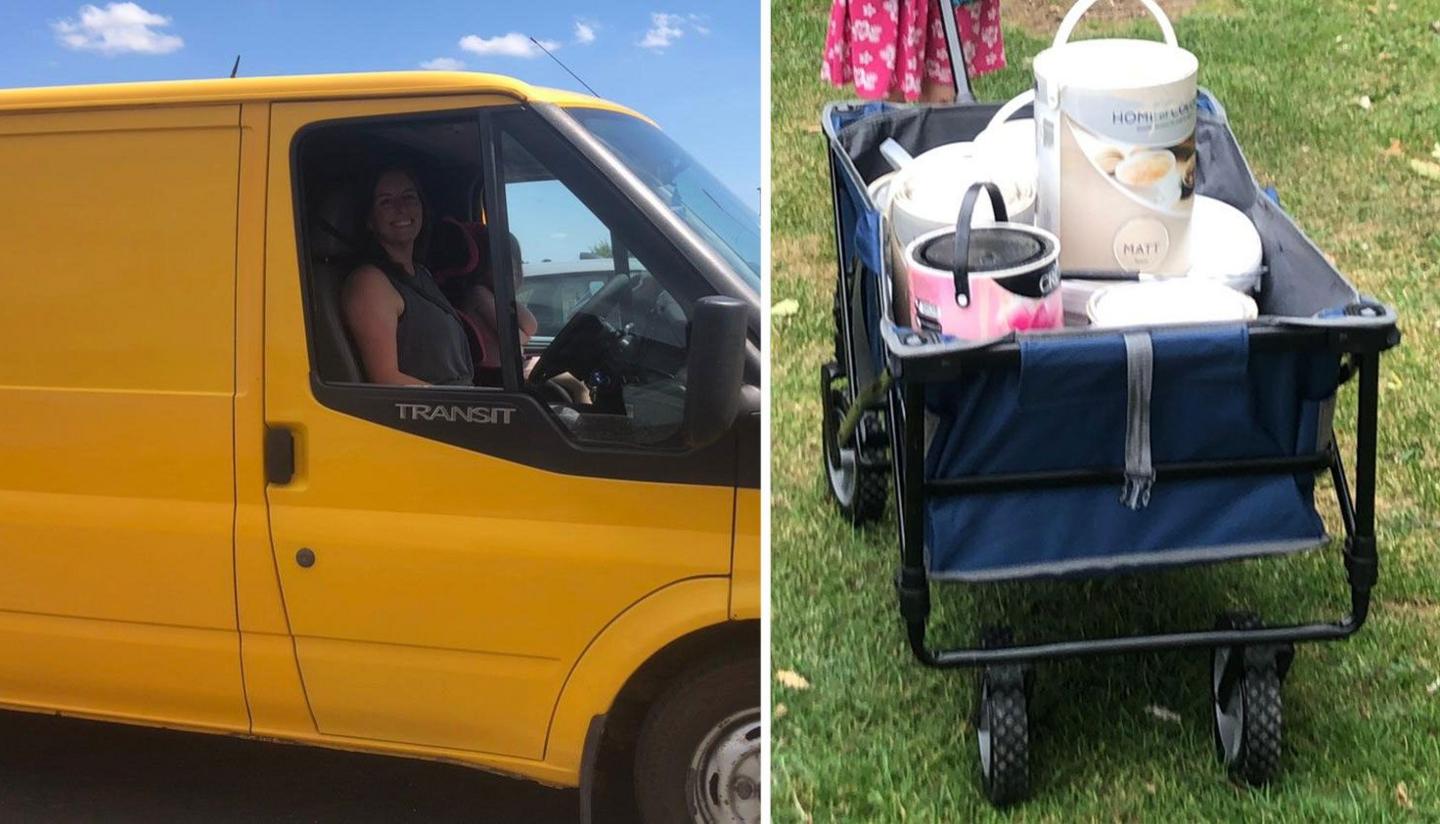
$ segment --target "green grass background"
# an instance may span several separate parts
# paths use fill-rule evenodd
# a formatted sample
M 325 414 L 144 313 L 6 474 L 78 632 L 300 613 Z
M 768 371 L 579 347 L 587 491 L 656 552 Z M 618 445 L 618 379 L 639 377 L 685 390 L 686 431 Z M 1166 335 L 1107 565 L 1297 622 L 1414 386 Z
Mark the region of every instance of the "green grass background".
M 1440 309 L 1440 184 L 1415 173 L 1410 160 L 1427 160 L 1440 139 L 1440 2 L 1204 0 L 1175 24 L 1179 39 L 1201 59 L 1200 83 L 1218 94 L 1261 182 L 1278 186 L 1285 207 L 1357 286 L 1397 307 L 1406 341 L 1382 360 L 1378 524 L 1382 567 L 1369 624 L 1351 641 L 1301 646 L 1285 692 L 1286 748 L 1279 782 L 1259 791 L 1231 785 L 1211 752 L 1207 654 L 1186 652 L 1075 661 L 1039 666 L 1031 709 L 1033 801 L 997 814 L 980 794 L 969 713 L 974 678 L 966 671 L 935 671 L 917 664 L 906 647 L 890 581 L 898 558 L 892 507 L 879 525 L 853 532 L 835 515 L 821 480 L 817 368 L 830 353 L 830 304 L 835 274 L 830 201 L 818 115 L 824 102 L 852 96 L 821 83 L 818 70 L 829 4 L 826 0 L 773 0 L 773 298 L 798 300 L 798 312 L 772 320 L 772 658 L 774 671 L 790 670 L 810 681 L 808 690 L 774 685 L 772 810 L 776 821 L 1440 821 L 1440 693 L 1426 690 L 1440 681 L 1440 480 L 1436 425 L 1440 378 L 1435 367 Z M 981 621 L 1014 623 L 1022 640 L 1209 625 L 1220 610 L 1249 607 L 1271 621 L 1340 616 L 1349 603 L 1337 546 L 1304 556 L 1075 584 L 936 586 L 931 638 L 954 645 L 972 640 Z M 1041 36 L 1006 27 L 1010 68 L 977 83 L 982 99 L 1005 99 L 1029 85 L 1029 59 L 1044 45 Z M 1353 384 L 1342 393 L 1342 420 L 1352 420 Z M 1141 22 L 1099 28 L 1150 36 Z M 1151 704 L 1178 713 L 1179 723 L 1153 717 Z

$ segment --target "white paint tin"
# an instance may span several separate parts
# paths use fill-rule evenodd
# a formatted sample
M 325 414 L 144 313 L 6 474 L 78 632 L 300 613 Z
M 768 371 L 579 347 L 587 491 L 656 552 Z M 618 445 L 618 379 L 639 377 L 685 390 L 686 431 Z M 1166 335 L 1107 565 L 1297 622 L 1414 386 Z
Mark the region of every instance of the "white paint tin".
M 1038 177 L 1036 224 L 1061 238 L 1061 269 L 1143 271 L 1161 274 L 1182 274 L 1190 268 L 1190 230 L 1196 156 L 1194 140 L 1197 58 L 1177 45 L 1169 20 L 1151 0 L 1141 0 L 1160 24 L 1166 41 L 1103 39 L 1068 42 L 1074 26 L 1096 0 L 1081 0 L 1065 15 L 1052 46 L 1034 58 L 1035 112 Z

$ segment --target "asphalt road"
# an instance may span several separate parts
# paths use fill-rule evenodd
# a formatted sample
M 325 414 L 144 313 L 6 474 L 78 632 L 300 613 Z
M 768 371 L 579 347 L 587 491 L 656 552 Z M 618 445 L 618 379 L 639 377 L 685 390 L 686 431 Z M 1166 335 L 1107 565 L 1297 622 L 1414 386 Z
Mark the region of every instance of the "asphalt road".
M 187 733 L 0 711 L 0 820 L 7 822 L 256 822 L 483 822 L 487 821 L 576 822 L 579 800 L 575 790 L 559 790 L 456 766 Z

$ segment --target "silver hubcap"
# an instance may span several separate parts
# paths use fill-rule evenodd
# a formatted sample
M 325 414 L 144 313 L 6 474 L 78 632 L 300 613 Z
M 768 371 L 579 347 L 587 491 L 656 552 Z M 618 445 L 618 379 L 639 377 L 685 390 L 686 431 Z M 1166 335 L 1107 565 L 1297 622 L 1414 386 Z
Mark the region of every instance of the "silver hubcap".
M 757 824 L 761 821 L 762 789 L 760 764 L 761 722 L 758 708 L 751 708 L 734 714 L 720 722 L 707 733 L 692 757 L 686 783 L 693 819 L 700 824 Z
M 983 774 L 988 779 L 991 773 L 991 760 L 992 738 L 989 711 L 989 695 L 988 684 L 984 683 L 982 676 L 981 693 L 979 701 L 979 710 L 976 727 L 978 743 L 979 757 Z
M 856 450 L 840 445 L 836 440 L 839 425 L 847 408 L 837 400 L 844 395 L 827 394 L 825 412 L 827 419 L 824 436 L 829 442 L 825 445 L 828 470 L 833 493 L 842 506 L 848 506 L 855 495 L 856 477 Z
M 1234 763 L 1239 754 L 1244 715 L 1241 686 L 1239 682 L 1231 685 L 1228 694 L 1223 694 L 1222 684 L 1230 661 L 1231 649 L 1221 647 L 1215 649 L 1212 666 L 1212 692 L 1217 735 L 1224 762 L 1228 765 Z

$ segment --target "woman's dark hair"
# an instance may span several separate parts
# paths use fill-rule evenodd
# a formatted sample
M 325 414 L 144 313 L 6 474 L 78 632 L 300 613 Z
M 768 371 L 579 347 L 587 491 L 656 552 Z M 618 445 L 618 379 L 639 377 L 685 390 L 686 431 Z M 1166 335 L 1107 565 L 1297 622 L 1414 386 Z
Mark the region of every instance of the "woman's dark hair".
M 375 234 L 368 226 L 369 219 L 374 203 L 374 193 L 380 181 L 385 175 L 396 172 L 406 175 L 415 187 L 420 199 L 422 217 L 421 228 L 414 245 L 414 261 L 428 264 L 428 253 L 432 224 L 432 214 L 421 177 L 413 167 L 399 163 L 381 163 L 374 167 L 366 177 L 359 196 L 358 211 L 354 225 L 363 237 L 361 252 L 364 260 L 379 266 L 389 263 L 390 259 Z

